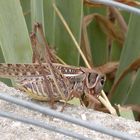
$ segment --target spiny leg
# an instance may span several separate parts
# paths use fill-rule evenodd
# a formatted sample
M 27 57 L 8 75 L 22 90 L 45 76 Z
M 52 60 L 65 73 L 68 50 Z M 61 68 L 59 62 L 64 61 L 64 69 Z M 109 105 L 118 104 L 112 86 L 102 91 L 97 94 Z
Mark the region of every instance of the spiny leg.
M 49 58 L 50 54 L 49 48 L 44 36 L 43 31 L 43 30 L 40 24 L 37 24 L 36 26 L 38 30 L 38 32 L 40 35 L 42 39 L 42 41 L 44 45 L 46 48 L 46 56 L 45 54 L 46 61 L 48 65 L 50 72 L 52 76 L 52 78 L 54 82 L 56 88 L 58 92 L 58 95 L 59 93 L 61 97 L 64 101 L 66 98 L 66 96 L 69 100 L 69 95 L 72 95 L 68 93 L 70 93 L 70 92 L 68 88 L 69 82 L 67 78 L 58 70 L 56 68 L 51 61 L 50 56 Z
M 40 55 L 36 46 L 37 46 L 37 40 L 36 35 L 33 31 L 30 35 L 30 38 L 32 46 L 33 53 L 32 62 L 35 63 L 39 63 L 40 59 Z
M 42 25 L 38 23 L 35 23 L 34 26 L 34 33 L 35 33 L 37 37 L 39 37 L 38 41 L 39 43 L 39 39 L 43 39 L 41 41 L 43 42 L 40 42 L 40 48 L 44 48 L 41 50 L 45 53 L 46 53 L 47 50 L 47 54 L 49 58 L 51 61 L 51 62 L 55 63 L 58 62 L 58 58 L 57 60 L 56 56 L 51 50 L 45 38 L 43 31 Z M 44 53 L 43 60 L 46 61 L 46 57 L 45 59 L 46 56 Z M 39 35 L 40 33 L 40 37 Z M 44 46 L 45 44 L 45 48 Z
M 65 102 L 60 111 L 61 112 L 63 112 L 65 107 L 66 107 L 67 103 L 71 98 L 73 94 L 73 92 L 70 92 L 68 95 L 68 96 L 65 101 Z
M 51 89 L 50 80 L 48 80 L 46 76 L 47 74 L 45 70 L 42 66 L 42 64 L 40 55 L 38 51 L 36 50 L 38 49 L 35 49 L 34 54 L 34 60 L 33 58 L 34 62 L 36 60 L 40 65 L 40 67 L 42 67 L 42 71 L 44 79 L 45 84 L 46 82 L 45 87 L 42 88 L 46 88 L 46 89 L 48 96 L 48 97 L 50 100 L 51 107 L 54 108 L 54 103 L 53 94 L 53 90 Z M 34 30 L 36 32 L 32 33 L 31 38 L 32 42 L 31 40 L 32 44 L 33 46 L 34 44 L 33 48 L 36 48 L 36 46 L 40 46 L 40 45 L 39 41 L 36 35 L 37 30 L 35 27 Z
M 45 80 L 46 84 L 45 83 L 46 87 L 45 87 L 48 94 L 48 96 L 50 100 L 50 105 L 52 109 L 56 109 L 56 107 L 54 103 L 55 103 L 55 100 L 53 96 L 54 89 L 53 91 L 51 84 L 53 84 L 49 81 L 51 80 L 48 80 L 45 76 Z

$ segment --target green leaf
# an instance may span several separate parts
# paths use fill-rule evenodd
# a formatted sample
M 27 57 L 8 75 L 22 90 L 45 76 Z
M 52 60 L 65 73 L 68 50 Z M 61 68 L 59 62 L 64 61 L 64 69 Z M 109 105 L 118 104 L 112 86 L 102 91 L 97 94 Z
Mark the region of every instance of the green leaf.
M 76 48 L 75 45 L 72 40 L 70 36 L 66 30 L 62 22 L 58 16 L 56 14 L 55 21 L 55 35 L 54 44 L 57 49 L 58 54 L 66 63 L 76 65 L 79 63 L 79 53 Z M 79 0 L 64 1 L 58 0 L 56 1 L 56 5 L 60 11 L 67 23 L 77 41 L 80 45 L 81 33 L 81 29 L 82 15 L 83 5 L 83 1 Z
M 1 62 L 12 63 L 30 63 L 32 59 L 32 51 L 29 37 L 28 32 L 25 21 L 20 3 L 20 1 L 18 0 L 13 0 L 9 1 L 1 0 L 0 3 L 1 8 L 0 9 L 0 28 L 1 26 L 0 35 L 0 39 L 1 53 L 2 51 L 1 58 Z
M 24 63 L 31 62 L 32 53 L 29 36 L 28 33 L 24 17 L 23 15 L 21 6 L 19 0 L 15 0 L 9 1 L 1 0 L 0 3 L 1 6 L 0 11 L 0 28 L 1 26 L 0 35 L 0 44 L 4 57 L 6 63 Z
M 118 43 L 120 42 L 114 41 L 113 42 L 111 49 L 111 55 L 110 53 L 111 57 L 111 61 L 118 61 L 120 58 L 121 53 L 123 45 L 123 44 Z M 128 24 L 130 16 L 130 13 L 125 11 L 121 11 L 120 13 L 123 17 L 125 22 Z
M 28 29 L 29 33 L 30 32 L 32 31 L 31 24 L 31 11 L 30 0 L 20 0 L 20 1 L 22 8 L 23 12 L 26 22 Z
M 90 25 L 88 26 L 87 31 L 88 29 L 89 40 L 91 48 L 91 52 L 93 59 L 94 66 L 96 66 L 106 63 L 108 58 L 107 59 L 108 55 L 107 41 L 107 37 L 106 36 L 100 27 L 98 22 L 94 19 Z M 86 7 L 84 10 L 85 15 L 90 14 L 98 13 L 99 14 L 105 15 L 106 13 L 106 8 L 92 8 Z
M 43 0 L 31 0 L 31 16 L 32 28 L 33 26 L 36 22 L 37 22 L 41 23 L 43 27 L 44 30 L 44 17 L 43 4 Z
M 119 115 L 124 118 L 128 119 L 135 120 L 134 114 L 132 109 L 130 108 L 132 107 L 122 107 L 118 105 L 118 107 L 117 105 Z
M 129 25 L 128 28 L 129 29 L 128 32 L 124 47 L 123 48 L 120 60 L 120 64 L 119 68 L 117 72 L 116 79 L 118 78 L 121 73 L 122 73 L 124 69 L 136 59 L 140 56 L 140 51 L 139 47 L 140 41 L 139 37 L 140 35 L 140 28 L 138 28 L 140 23 L 140 20 L 138 15 L 132 15 L 130 19 Z M 116 102 L 121 104 L 132 103 L 140 103 L 140 99 L 139 101 L 140 95 L 139 93 L 140 89 L 139 83 L 140 81 L 140 74 L 138 70 L 136 77 L 136 79 L 132 76 L 134 76 L 133 73 L 129 73 L 120 83 L 115 92 L 113 96 L 112 101 L 116 103 Z
M 44 9 L 43 7 L 44 11 L 44 22 L 45 30 L 46 38 L 49 43 L 51 47 L 54 46 L 55 31 L 55 13 L 52 3 L 53 5 L 53 0 L 44 0 L 44 5 L 43 3 Z

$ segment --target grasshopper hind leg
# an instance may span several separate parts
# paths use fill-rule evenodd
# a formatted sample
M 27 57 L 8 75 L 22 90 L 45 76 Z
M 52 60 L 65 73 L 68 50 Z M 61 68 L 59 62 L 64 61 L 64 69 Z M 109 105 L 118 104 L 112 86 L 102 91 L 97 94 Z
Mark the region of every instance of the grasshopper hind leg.
M 47 87 L 45 87 L 48 95 L 50 107 L 53 109 L 57 109 L 56 105 L 55 104 L 56 99 L 55 99 L 53 95 L 54 93 L 53 87 L 50 81 L 46 78 L 45 77 L 45 82 L 48 83 L 44 85 Z

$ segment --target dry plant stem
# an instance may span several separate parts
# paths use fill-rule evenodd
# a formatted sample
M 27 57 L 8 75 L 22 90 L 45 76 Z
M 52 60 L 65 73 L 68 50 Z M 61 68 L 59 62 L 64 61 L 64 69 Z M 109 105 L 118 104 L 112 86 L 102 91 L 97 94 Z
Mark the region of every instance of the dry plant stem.
M 84 5 L 86 5 L 86 6 L 95 8 L 96 7 L 100 7 L 103 6 L 101 7 L 105 6 L 102 4 L 98 4 L 91 2 L 87 0 L 84 0 Z
M 57 14 L 61 20 L 64 25 L 64 26 L 68 32 L 74 43 L 79 52 L 83 59 L 85 63 L 88 68 L 91 68 L 88 62 L 80 48 L 80 47 L 75 38 L 73 34 L 65 20 L 59 10 L 56 6 L 54 2 L 53 5 L 53 6 Z
M 118 2 L 132 6 L 140 6 L 140 2 L 139 2 L 135 0 L 117 0 Z
M 60 18 L 66 29 L 66 28 L 73 41 L 73 40 L 86 65 L 87 65 L 88 68 L 91 68 L 82 51 L 81 51 L 80 46 L 78 44 L 69 27 L 68 26 L 66 22 L 62 15 L 54 3 L 53 3 L 53 6 L 58 16 L 59 16 L 59 18 Z M 107 100 L 104 100 L 104 102 Z M 107 108 L 108 106 L 106 106 Z M 106 95 L 105 95 L 106 96 Z M 107 97 L 106 98 L 107 98 Z M 102 101 L 101 101 L 102 102 Z M 109 108 L 108 109 L 109 109 Z
M 117 115 L 117 112 L 116 111 L 109 101 L 105 94 L 103 90 L 102 89 L 101 93 L 103 97 L 99 96 L 98 98 L 101 102 L 109 111 L 112 115 Z
M 103 105 L 108 109 L 111 114 L 116 115 L 117 115 L 116 111 L 112 106 L 107 97 L 103 90 L 102 89 L 101 94 L 103 97 L 99 96 L 99 98 L 98 98 Z M 100 67 L 99 69 L 101 69 Z M 109 66 L 110 66 L 110 65 L 109 64 Z M 115 68 L 116 68 L 116 67 L 115 66 Z M 98 68 L 97 67 L 97 69 L 98 69 Z
M 113 13 L 115 16 L 121 29 L 124 33 L 126 33 L 128 29 L 127 25 L 123 17 L 119 11 L 117 11 L 119 10 L 113 7 L 109 7 L 110 11 L 113 12 Z
M 114 24 L 111 23 L 113 22 L 111 22 L 105 17 L 99 14 L 95 13 L 94 14 L 90 14 L 86 16 L 85 16 L 84 20 L 87 26 L 93 21 L 94 18 L 98 23 L 103 32 L 109 37 L 116 40 L 122 44 L 123 43 L 125 38 L 123 34 L 118 30 L 117 31 L 115 27 L 114 29 Z
M 67 65 L 62 59 L 55 54 L 54 55 L 54 56 L 61 64 L 66 65 Z
M 109 101 L 105 93 L 103 92 L 105 91 L 101 91 L 101 94 L 106 101 L 109 102 Z
M 119 62 L 109 62 L 101 66 L 96 67 L 95 69 L 101 71 L 101 73 L 108 74 L 115 72 L 118 68 L 119 64 Z

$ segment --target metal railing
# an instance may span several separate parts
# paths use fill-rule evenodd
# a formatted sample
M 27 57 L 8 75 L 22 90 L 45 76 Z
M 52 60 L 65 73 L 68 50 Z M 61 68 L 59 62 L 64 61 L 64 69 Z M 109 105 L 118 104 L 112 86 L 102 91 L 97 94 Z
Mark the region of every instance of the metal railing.
M 102 4 L 109 6 L 110 6 L 122 9 L 123 10 L 134 13 L 140 15 L 140 9 L 134 7 L 124 4 L 121 3 L 113 0 L 89 0 L 87 1 L 92 2 Z
M 55 111 L 47 107 L 43 107 L 37 104 L 26 101 L 13 97 L 10 96 L 5 94 L 6 93 L 0 93 L 0 99 L 16 104 L 32 110 L 37 111 L 43 114 L 55 117 L 56 118 L 58 118 L 68 122 L 76 124 L 89 129 L 92 130 L 96 131 L 112 136 L 122 139 L 129 140 L 138 140 L 139 138 L 134 137 L 126 133 L 111 129 L 104 126 L 100 125 L 95 122 L 84 121 L 80 119 L 74 118 L 73 117 L 60 112 Z M 90 139 L 74 132 L 70 132 L 70 131 L 58 128 L 54 126 L 52 126 L 46 123 L 43 123 L 37 120 L 34 120 L 30 118 L 26 118 L 18 117 L 12 113 L 11 113 L 0 111 L 0 116 L 1 116 L 12 119 L 19 121 L 20 121 L 31 124 L 47 129 L 64 134 L 68 136 L 70 136 L 79 139 L 83 140 Z

